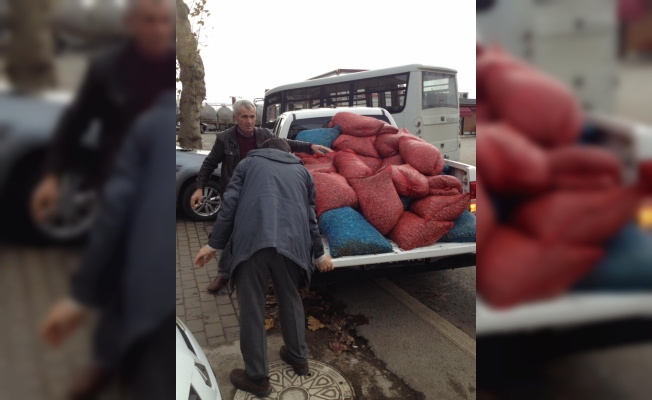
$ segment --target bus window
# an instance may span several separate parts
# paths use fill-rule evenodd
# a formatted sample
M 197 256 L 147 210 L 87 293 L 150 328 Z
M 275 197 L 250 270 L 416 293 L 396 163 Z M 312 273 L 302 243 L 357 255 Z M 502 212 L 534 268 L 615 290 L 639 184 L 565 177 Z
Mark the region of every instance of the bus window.
M 281 114 L 281 93 L 272 95 L 265 99 L 266 106 L 264 111 L 265 123 L 267 127 L 271 126 L 274 122 Z
M 354 81 L 353 106 L 381 107 L 392 113 L 399 113 L 403 111 L 407 94 L 407 86 L 408 74 L 397 75 Z
M 310 88 L 298 89 L 285 92 L 285 111 L 290 111 L 303 109 L 318 108 L 320 107 L 321 93 L 321 89 L 318 87 L 312 87 Z
M 422 109 L 445 107 L 458 108 L 458 98 L 455 75 L 433 72 L 423 72 L 422 75 L 423 92 L 422 97 Z
M 336 107 L 348 107 L 350 102 L 349 101 L 349 97 L 350 83 L 342 83 L 340 84 L 334 84 L 325 86 L 324 99 L 324 106 L 329 107 L 335 106 Z

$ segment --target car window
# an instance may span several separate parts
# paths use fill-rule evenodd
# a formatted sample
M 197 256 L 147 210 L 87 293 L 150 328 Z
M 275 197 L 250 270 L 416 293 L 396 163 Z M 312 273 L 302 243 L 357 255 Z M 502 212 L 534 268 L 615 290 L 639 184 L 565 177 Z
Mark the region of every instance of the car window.
M 312 129 L 324 128 L 328 128 L 328 125 L 332 118 L 333 117 L 327 116 L 329 117 L 320 117 L 295 120 L 290 125 L 287 138 L 290 139 L 296 139 L 296 136 L 302 131 Z M 383 114 L 379 115 L 365 115 L 374 118 L 381 120 L 385 122 L 390 123 L 389 119 Z

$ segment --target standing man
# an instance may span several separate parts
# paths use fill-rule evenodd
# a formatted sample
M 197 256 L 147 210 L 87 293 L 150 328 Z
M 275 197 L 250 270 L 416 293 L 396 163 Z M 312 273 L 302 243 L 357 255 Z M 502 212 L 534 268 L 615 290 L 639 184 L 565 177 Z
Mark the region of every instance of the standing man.
M 254 104 L 247 100 L 239 100 L 233 104 L 234 117 L 238 125 L 217 134 L 215 143 L 211 151 L 202 164 L 197 180 L 197 188 L 191 199 L 191 205 L 195 210 L 201 205 L 204 197 L 203 190 L 217 166 L 222 162 L 221 173 L 218 191 L 221 199 L 239 162 L 247 157 L 250 151 L 261 148 L 262 143 L 269 139 L 274 137 L 271 131 L 265 128 L 255 128 L 256 114 L 256 109 Z M 208 291 L 217 292 L 222 286 L 228 282 L 230 274 L 227 266 L 229 262 L 228 258 L 230 242 L 226 244 L 226 251 L 220 253 L 220 257 L 218 265 L 218 275 L 208 286 Z M 286 140 L 291 152 L 302 152 L 311 153 L 318 152 L 323 154 L 332 150 L 323 146 L 292 140 Z
M 279 315 L 284 343 L 280 350 L 281 358 L 292 366 L 299 376 L 309 373 L 305 335 L 305 316 L 299 290 L 303 275 L 309 283 L 314 267 L 314 258 L 321 273 L 334 269 L 330 257 L 325 254 L 318 227 L 315 209 L 315 190 L 312 178 L 299 159 L 290 153 L 290 147 L 284 139 L 272 138 L 263 143 L 260 149 L 250 151 L 248 157 L 238 164 L 228 186 L 208 244 L 202 248 L 194 261 L 201 267 L 214 256 L 216 249 L 225 250 L 228 242 L 232 242 L 230 261 L 240 306 L 240 340 L 245 369 L 236 369 L 231 372 L 230 379 L 235 388 L 265 397 L 271 393 L 264 322 L 267 281 L 271 277 L 279 306 Z
M 37 221 L 43 221 L 58 208 L 61 175 L 70 165 L 70 161 L 76 159 L 74 152 L 90 123 L 97 120 L 100 126 L 99 153 L 91 165 L 84 165 L 84 169 L 93 171 L 94 184 L 99 188 L 107 177 L 127 131 L 139 115 L 153 104 L 156 99 L 163 91 L 175 89 L 174 75 L 176 59 L 174 38 L 175 32 L 175 5 L 172 0 L 128 0 L 125 21 L 131 36 L 129 40 L 92 61 L 75 100 L 63 115 L 55 131 L 52 144 L 46 156 L 44 176 L 34 192 L 31 201 L 31 215 Z

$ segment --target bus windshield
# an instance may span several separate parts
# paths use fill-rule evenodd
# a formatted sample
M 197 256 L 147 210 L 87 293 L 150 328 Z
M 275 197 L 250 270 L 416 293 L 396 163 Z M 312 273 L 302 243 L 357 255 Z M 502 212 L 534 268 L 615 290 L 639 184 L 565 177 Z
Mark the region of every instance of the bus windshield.
M 458 95 L 456 85 L 456 80 L 454 75 L 450 74 L 435 72 L 428 72 L 424 71 L 422 74 L 422 83 L 423 87 L 422 100 L 422 109 L 445 107 L 458 108 Z

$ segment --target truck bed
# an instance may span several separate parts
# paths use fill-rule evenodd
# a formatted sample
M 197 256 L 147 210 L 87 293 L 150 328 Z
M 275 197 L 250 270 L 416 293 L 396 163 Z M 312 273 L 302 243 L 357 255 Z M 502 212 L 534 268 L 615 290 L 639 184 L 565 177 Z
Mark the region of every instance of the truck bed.
M 357 266 L 381 264 L 395 262 L 444 257 L 449 256 L 476 252 L 476 243 L 436 243 L 430 246 L 422 247 L 407 251 L 400 249 L 397 244 L 388 239 L 393 247 L 393 252 L 389 253 L 357 256 L 348 256 L 331 259 L 335 268 L 353 267 Z M 325 251 L 330 255 L 328 242 L 326 238 L 322 237 Z

